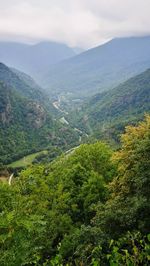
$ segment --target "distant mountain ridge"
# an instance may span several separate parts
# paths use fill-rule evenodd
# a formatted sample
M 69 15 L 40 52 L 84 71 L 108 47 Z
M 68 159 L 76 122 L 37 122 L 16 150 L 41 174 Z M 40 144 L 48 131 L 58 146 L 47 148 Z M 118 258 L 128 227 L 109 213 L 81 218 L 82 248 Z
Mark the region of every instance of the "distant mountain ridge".
M 56 90 L 56 93 L 69 92 L 83 97 L 88 94 L 91 95 L 114 87 L 120 83 L 137 74 L 145 70 L 150 67 L 150 36 L 145 37 L 141 37 L 121 38 L 115 39 L 105 44 L 89 50 L 78 55 L 72 58 L 58 64 L 50 68 L 43 78 L 43 85 L 47 88 L 47 92 L 51 93 L 52 91 Z
M 76 54 L 73 49 L 64 44 L 57 43 L 53 42 L 44 42 L 38 43 L 34 45 L 25 44 L 12 42 L 0 42 L 0 62 L 2 62 L 10 67 L 12 67 L 24 72 L 30 75 L 38 81 L 40 82 L 42 74 L 43 73 L 47 72 L 50 66 L 55 64 L 63 60 L 71 57 L 75 55 L 77 55 Z

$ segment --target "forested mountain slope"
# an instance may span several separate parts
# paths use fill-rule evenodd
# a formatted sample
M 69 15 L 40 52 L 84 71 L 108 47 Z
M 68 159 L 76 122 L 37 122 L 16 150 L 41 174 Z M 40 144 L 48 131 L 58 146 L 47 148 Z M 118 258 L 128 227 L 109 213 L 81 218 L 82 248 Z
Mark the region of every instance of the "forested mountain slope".
M 67 126 L 65 126 L 54 120 L 46 109 L 44 105 L 40 104 L 38 101 L 25 97 L 12 87 L 0 82 L 0 151 L 1 149 L 0 158 L 0 162 L 4 164 L 8 163 L 19 158 L 23 156 L 52 146 L 56 146 L 62 148 L 67 147 L 71 147 L 68 145 L 73 145 L 78 139 L 78 134 L 72 130 Z
M 20 94 L 26 97 L 30 99 L 28 100 L 33 100 L 38 102 L 46 107 L 47 110 L 54 114 L 56 114 L 56 110 L 53 106 L 46 94 L 40 86 L 28 75 L 16 69 L 12 68 L 10 68 L 2 63 L 0 63 L 0 81 L 3 81 L 7 86 L 15 89 Z
M 36 82 L 32 77 L 25 73 L 20 71 L 20 70 L 13 68 L 8 68 L 17 75 L 21 80 L 22 81 L 27 85 L 33 89 L 38 90 L 39 90 L 44 94 L 42 89 Z
M 150 37 L 135 37 L 131 38 L 121 38 L 115 39 L 105 44 L 89 50 L 79 55 L 60 63 L 53 67 L 44 75 L 43 80 L 43 84 L 47 89 L 48 93 L 52 93 L 55 88 L 56 93 L 69 92 L 73 93 L 75 96 L 81 96 L 85 97 L 87 94 L 91 94 L 112 88 L 117 85 L 121 82 L 126 80 L 131 77 L 147 69 L 150 65 Z
M 107 92 L 100 93 L 94 96 L 83 106 L 81 110 L 77 112 L 74 116 L 78 121 L 78 126 L 85 129 L 92 134 L 97 131 L 96 135 L 111 138 L 111 133 L 114 137 L 124 129 L 124 127 L 127 123 L 131 123 L 137 121 L 143 117 L 144 113 L 150 113 L 150 68 L 144 72 L 132 78 L 121 84 L 117 87 Z
M 23 72 L 22 75 L 19 71 L 15 70 L 12 69 L 2 63 L 0 63 L 0 80 L 4 82 L 7 86 L 10 86 L 20 93 L 24 96 L 28 97 L 31 99 L 39 100 L 40 101 L 44 97 L 44 93 L 41 90 L 39 86 L 34 83 L 34 85 L 30 83 L 28 82 L 30 81 L 25 80 Z M 26 78 L 27 80 L 27 75 Z

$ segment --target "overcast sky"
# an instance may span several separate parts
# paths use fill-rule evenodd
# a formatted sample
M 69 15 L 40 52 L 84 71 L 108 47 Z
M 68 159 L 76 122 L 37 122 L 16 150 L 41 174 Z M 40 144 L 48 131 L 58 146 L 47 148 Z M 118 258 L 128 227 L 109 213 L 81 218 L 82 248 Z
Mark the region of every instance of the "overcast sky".
M 89 48 L 100 44 L 115 37 L 126 36 L 131 36 L 150 35 L 150 0 L 0 0 L 0 40 L 6 40 L 26 42 L 36 42 L 46 40 L 56 41 L 65 43 L 70 46 L 75 47 Z

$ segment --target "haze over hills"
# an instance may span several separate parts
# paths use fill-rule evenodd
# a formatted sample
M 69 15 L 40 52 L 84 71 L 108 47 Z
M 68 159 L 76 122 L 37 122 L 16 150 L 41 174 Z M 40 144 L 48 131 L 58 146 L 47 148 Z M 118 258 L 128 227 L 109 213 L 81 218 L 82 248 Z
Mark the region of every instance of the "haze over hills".
M 125 82 L 121 84 L 115 88 L 105 92 L 97 94 L 90 99 L 76 114 L 74 112 L 75 122 L 79 128 L 83 129 L 92 134 L 94 133 L 96 137 L 105 139 L 109 140 L 113 138 L 118 141 L 118 135 L 123 131 L 125 126 L 130 123 L 135 123 L 143 118 L 144 114 L 150 112 L 150 68 L 144 72 L 138 75 L 131 78 Z
M 58 64 L 50 68 L 43 78 L 43 85 L 47 88 L 47 92 L 52 93 L 55 89 L 55 93 L 70 92 L 77 96 L 84 96 L 88 93 L 89 95 L 108 89 L 112 88 L 117 85 L 121 82 L 126 80 L 131 77 L 147 69 L 150 65 L 150 36 L 145 37 L 141 37 L 121 38 L 115 39 L 105 44 L 89 50 L 79 55 Z
M 30 75 L 38 81 L 40 82 L 42 74 L 43 73 L 47 72 L 51 65 L 55 64 L 63 60 L 71 57 L 75 55 L 76 54 L 74 50 L 68 47 L 67 45 L 53 42 L 43 42 L 32 45 L 20 43 L 10 42 L 0 42 L 0 62 L 2 62 L 6 64 L 10 67 L 12 67 L 24 72 Z

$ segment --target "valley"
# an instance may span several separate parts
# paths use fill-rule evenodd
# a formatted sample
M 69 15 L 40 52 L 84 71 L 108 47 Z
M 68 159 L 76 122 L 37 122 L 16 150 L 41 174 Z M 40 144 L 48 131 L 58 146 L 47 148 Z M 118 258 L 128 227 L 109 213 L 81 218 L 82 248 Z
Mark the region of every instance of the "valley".
M 104 44 L 75 55 L 74 49 L 60 43 L 44 42 L 32 45 L 25 45 L 17 43 L 0 43 L 0 99 L 0 265 L 5 266 L 102 266 L 148 266 L 150 261 L 150 228 L 149 224 L 150 216 L 150 36 L 141 37 L 132 37 L 116 38 Z
M 72 123 L 71 113 L 77 110 L 79 110 L 82 102 L 82 100 L 80 99 L 73 100 L 69 98 L 71 97 L 66 97 L 65 95 L 61 96 L 63 95 L 59 96 L 57 101 L 53 102 L 53 106 L 59 111 L 60 115 L 58 113 L 59 119 L 59 121 L 63 124 L 70 125 L 74 131 L 78 133 L 79 135 L 79 143 L 82 143 L 82 139 L 84 139 L 84 141 L 88 138 L 88 134 L 80 129 L 74 126 L 76 125 Z M 62 115 L 60 114 L 64 115 L 65 116 L 60 116 Z M 69 121 L 67 120 L 69 117 Z

